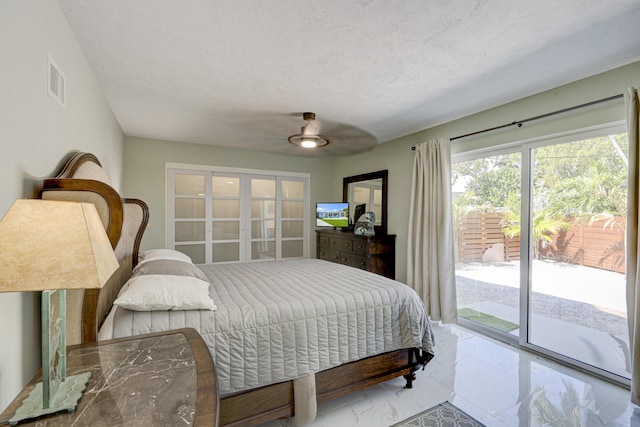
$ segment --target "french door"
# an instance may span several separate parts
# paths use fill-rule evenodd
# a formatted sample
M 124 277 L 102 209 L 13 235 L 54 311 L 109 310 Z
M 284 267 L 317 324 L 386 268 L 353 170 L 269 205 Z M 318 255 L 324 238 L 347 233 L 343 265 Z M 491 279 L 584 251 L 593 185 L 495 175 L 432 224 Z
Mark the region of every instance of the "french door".
M 480 330 L 498 338 L 530 348 L 565 362 L 620 382 L 630 379 L 630 368 L 624 272 L 625 264 L 627 153 L 627 136 L 622 129 L 612 127 L 549 140 L 527 143 L 501 150 L 460 156 L 453 166 L 453 184 L 456 248 L 456 273 L 459 317 L 460 323 Z
M 181 166 L 167 168 L 167 246 L 188 254 L 195 263 L 240 262 L 302 257 L 308 257 L 309 181 L 308 174 L 299 174 L 280 172 L 269 173 L 258 171 L 223 168 L 205 169 Z

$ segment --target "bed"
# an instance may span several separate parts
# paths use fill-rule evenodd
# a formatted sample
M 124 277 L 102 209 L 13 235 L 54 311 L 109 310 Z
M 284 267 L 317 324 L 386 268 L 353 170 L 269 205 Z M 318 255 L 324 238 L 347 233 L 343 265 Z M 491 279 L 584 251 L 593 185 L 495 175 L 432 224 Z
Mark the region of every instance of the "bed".
M 220 425 L 254 425 L 281 417 L 293 417 L 296 424 L 303 425 L 314 418 L 316 402 L 330 399 L 399 376 L 404 376 L 410 388 L 416 371 L 433 357 L 433 340 L 429 319 L 417 294 L 403 284 L 362 270 L 314 259 L 195 266 L 178 253 L 168 250 L 145 251 L 138 262 L 139 243 L 148 219 L 148 210 L 142 201 L 129 199 L 122 200 L 110 186 L 98 160 L 88 153 L 78 153 L 71 157 L 57 177 L 44 182 L 43 198 L 93 201 L 97 204 L 121 267 L 104 288 L 96 293 L 82 291 L 67 298 L 75 298 L 79 304 L 68 304 L 75 312 L 67 312 L 68 327 L 77 342 L 91 341 L 192 326 L 203 336 L 215 361 L 220 394 Z M 194 298 L 186 291 L 175 297 L 175 286 L 193 290 Z M 155 294 L 136 293 L 132 290 L 147 289 L 150 284 Z M 163 300 L 164 290 L 158 283 L 166 283 L 169 301 Z M 174 302 L 175 298 L 189 299 L 186 307 Z

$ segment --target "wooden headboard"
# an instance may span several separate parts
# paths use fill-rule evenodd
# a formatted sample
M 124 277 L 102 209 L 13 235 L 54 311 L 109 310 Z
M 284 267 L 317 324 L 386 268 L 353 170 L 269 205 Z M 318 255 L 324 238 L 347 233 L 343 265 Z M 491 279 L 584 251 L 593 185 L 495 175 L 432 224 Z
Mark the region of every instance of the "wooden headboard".
M 55 178 L 47 179 L 43 182 L 42 199 L 84 202 L 94 203 L 100 216 L 120 266 L 102 289 L 80 290 L 67 291 L 67 345 L 96 341 L 97 333 L 120 289 L 130 277 L 132 269 L 137 263 L 140 243 L 149 219 L 148 207 L 143 201 L 136 199 L 124 199 L 111 187 L 110 180 L 98 160 L 93 154 L 80 152 L 72 156 L 65 164 Z

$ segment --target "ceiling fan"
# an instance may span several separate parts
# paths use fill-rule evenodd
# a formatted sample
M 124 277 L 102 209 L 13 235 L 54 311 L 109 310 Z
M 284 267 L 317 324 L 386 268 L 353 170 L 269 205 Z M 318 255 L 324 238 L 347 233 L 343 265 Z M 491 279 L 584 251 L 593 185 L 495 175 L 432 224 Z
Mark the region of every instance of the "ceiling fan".
M 288 137 L 288 141 L 293 144 L 306 148 L 314 148 L 328 145 L 331 141 L 327 137 L 320 134 L 317 126 L 312 123 L 315 119 L 315 113 L 311 112 L 303 112 L 303 118 L 307 123 L 301 128 L 301 132 L 298 134 L 292 135 Z

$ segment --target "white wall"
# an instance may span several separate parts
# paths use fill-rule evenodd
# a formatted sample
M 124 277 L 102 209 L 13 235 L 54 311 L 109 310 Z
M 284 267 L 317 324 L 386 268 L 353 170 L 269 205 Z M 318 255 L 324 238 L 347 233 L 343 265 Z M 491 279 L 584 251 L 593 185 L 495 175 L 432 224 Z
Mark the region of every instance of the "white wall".
M 115 187 L 119 188 L 122 180 L 123 134 L 106 101 L 92 71 L 89 67 L 56 1 L 50 0 L 3 0 L 0 4 L 0 136 L 0 216 L 4 214 L 16 198 L 30 198 L 36 195 L 41 186 L 41 180 L 57 172 L 61 159 L 74 150 L 92 152 L 101 160 Z M 39 293 L 0 293 L 0 410 L 4 409 L 36 372 L 40 365 L 40 336 Z M 66 76 L 68 101 L 66 111 L 57 105 L 47 94 L 47 68 L 48 54 L 52 55 Z

